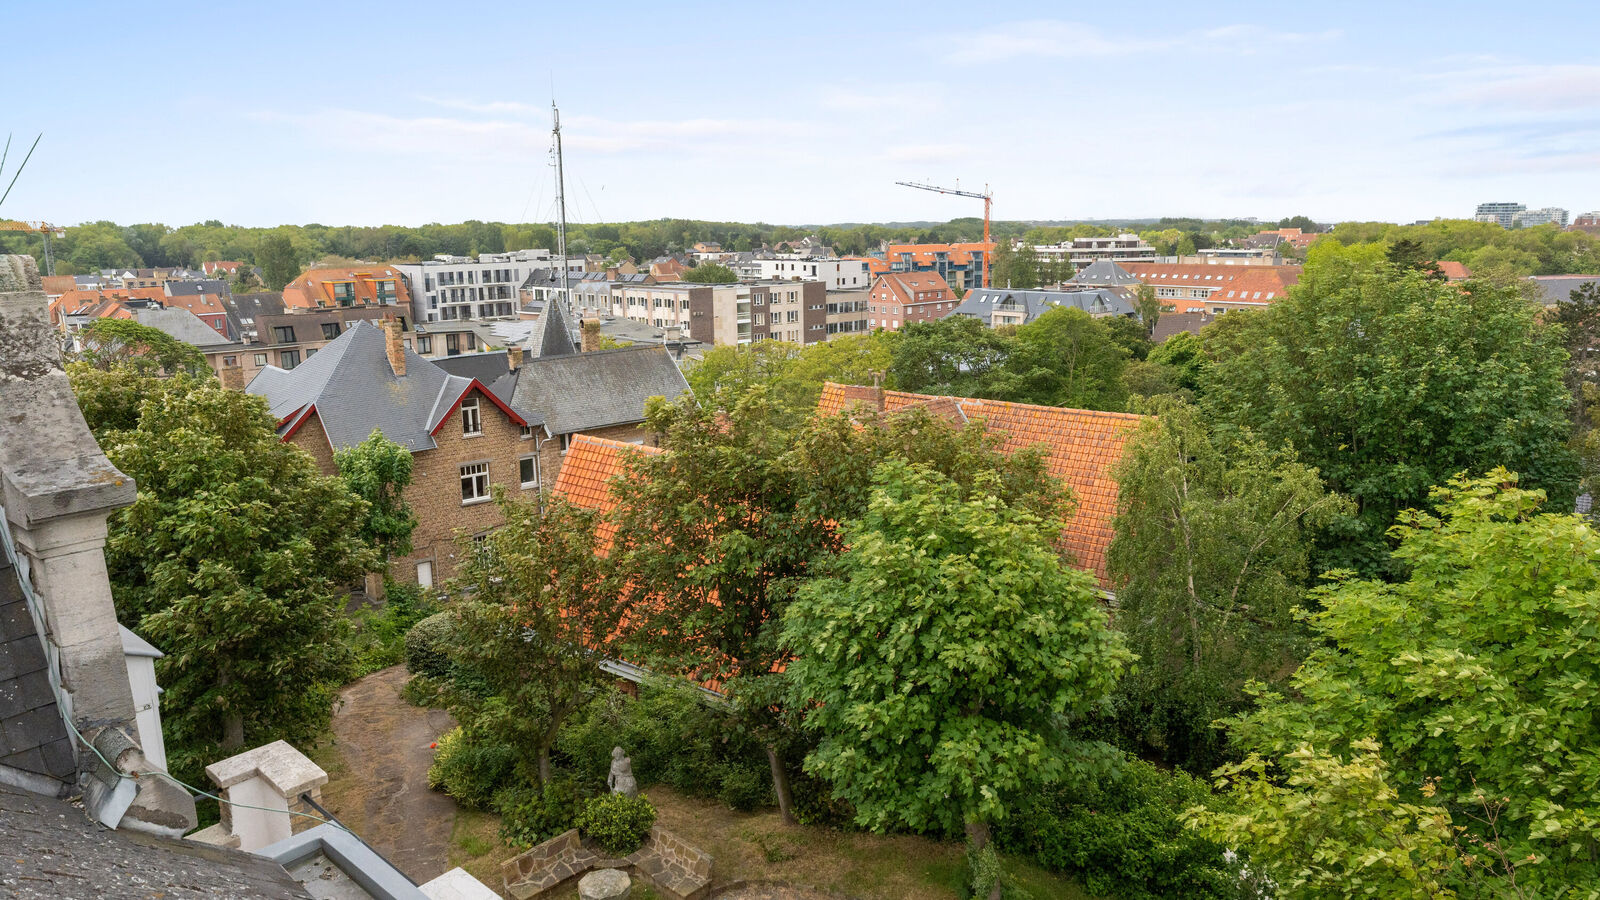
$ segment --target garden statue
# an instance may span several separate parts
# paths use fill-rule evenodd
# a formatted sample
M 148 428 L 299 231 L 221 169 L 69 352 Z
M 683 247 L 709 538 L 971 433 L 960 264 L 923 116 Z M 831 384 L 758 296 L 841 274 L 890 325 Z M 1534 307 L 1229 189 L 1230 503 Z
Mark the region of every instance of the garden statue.
M 637 784 L 632 771 L 631 760 L 624 752 L 621 747 L 614 747 L 612 754 L 612 761 L 607 783 L 612 792 L 631 797 L 637 796 Z

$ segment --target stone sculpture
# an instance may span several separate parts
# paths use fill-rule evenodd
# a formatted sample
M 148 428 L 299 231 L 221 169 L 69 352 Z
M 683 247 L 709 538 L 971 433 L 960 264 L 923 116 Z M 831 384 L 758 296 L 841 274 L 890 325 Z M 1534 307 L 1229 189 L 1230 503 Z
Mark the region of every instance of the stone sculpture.
M 619 745 L 612 750 L 612 761 L 607 783 L 612 792 L 622 794 L 629 797 L 637 796 L 637 784 L 632 771 L 631 760 Z

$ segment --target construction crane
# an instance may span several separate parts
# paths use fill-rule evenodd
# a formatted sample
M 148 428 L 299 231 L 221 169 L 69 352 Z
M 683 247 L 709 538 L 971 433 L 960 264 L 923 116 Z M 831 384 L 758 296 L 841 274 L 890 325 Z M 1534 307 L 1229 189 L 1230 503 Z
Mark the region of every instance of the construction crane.
M 0 220 L 0 231 L 7 231 L 40 234 L 43 240 L 43 251 L 46 274 L 51 276 L 55 275 L 50 243 L 50 237 L 65 238 L 65 229 L 42 222 L 32 222 Z
M 897 185 L 938 193 L 984 200 L 984 222 L 983 241 L 986 247 L 983 271 L 983 287 L 990 287 L 990 272 L 993 262 L 992 253 L 988 248 L 990 244 L 990 218 L 992 199 L 992 193 L 987 185 L 982 193 L 970 192 L 913 182 L 896 182 Z

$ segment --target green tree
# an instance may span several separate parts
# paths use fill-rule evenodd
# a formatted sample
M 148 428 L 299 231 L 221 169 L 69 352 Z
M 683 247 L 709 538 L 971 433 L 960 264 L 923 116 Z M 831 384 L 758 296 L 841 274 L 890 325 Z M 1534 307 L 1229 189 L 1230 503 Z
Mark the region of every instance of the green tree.
M 717 347 L 710 350 L 684 373 L 700 402 L 715 403 L 742 395 L 753 386 L 762 385 L 785 413 L 786 427 L 796 427 L 812 415 L 825 383 L 870 384 L 883 378 L 891 363 L 891 347 L 897 333 L 877 332 L 860 335 L 847 335 L 802 347 L 791 343 L 766 340 L 747 345 Z
M 563 724 L 614 677 L 599 669 L 600 662 L 614 655 L 622 609 L 610 566 L 596 539 L 600 513 L 571 505 L 559 496 L 548 497 L 543 504 L 510 498 L 499 492 L 496 498 L 506 524 L 490 533 L 481 545 L 470 548 L 458 584 L 467 589 L 452 611 L 456 626 L 451 656 L 485 682 L 489 698 L 456 706 L 466 725 L 516 749 L 524 775 L 544 786 L 551 781 L 550 751 Z
M 402 495 L 412 481 L 413 461 L 411 453 L 375 429 L 361 444 L 335 451 L 335 461 L 340 477 L 352 494 L 367 502 L 367 512 L 359 527 L 359 535 L 378 552 L 382 568 L 386 573 L 390 559 L 411 553 L 411 537 L 418 520 Z
M 716 263 L 700 263 L 682 273 L 681 280 L 685 282 L 698 283 L 733 283 L 738 280 L 737 275 L 729 268 Z
M 1016 331 L 1015 342 L 1002 367 L 979 386 L 980 396 L 1011 401 L 1085 409 L 1122 410 L 1127 394 L 1121 378 L 1130 352 L 1117 341 L 1111 326 L 1076 308 L 1056 307 Z
M 1192 332 L 1184 331 L 1171 336 L 1151 350 L 1147 358 L 1149 362 L 1168 367 L 1171 371 L 1176 385 L 1190 392 L 1198 392 L 1201 384 L 1201 373 L 1206 360 L 1202 338 Z
M 121 370 L 142 375 L 186 373 L 192 375 L 210 374 L 210 370 L 203 353 L 195 346 L 182 341 L 161 330 L 126 319 L 101 318 L 95 320 L 81 332 L 81 359 L 91 367 L 104 371 Z
M 1376 897 L 1430 900 L 1457 897 L 1452 885 L 1461 883 L 1464 873 L 1450 814 L 1436 803 L 1404 801 L 1376 742 L 1363 740 L 1352 743 L 1348 760 L 1302 745 L 1271 766 L 1255 753 L 1241 763 L 1222 768 L 1219 778 L 1231 787 L 1228 809 L 1191 808 L 1183 818 L 1212 841 L 1247 851 L 1251 868 L 1271 878 L 1275 896 L 1288 900 L 1321 900 L 1332 897 Z
M 261 241 L 256 254 L 256 264 L 262 269 L 262 278 L 269 291 L 280 291 L 299 274 L 301 270 L 294 247 L 288 235 L 280 231 L 265 236 Z
M 1222 735 L 1212 728 L 1213 720 L 1239 712 L 1248 704 L 1242 687 L 1250 680 L 1273 681 L 1290 670 L 1304 652 L 1303 633 L 1290 615 L 1305 597 L 1311 534 L 1348 508 L 1348 503 L 1326 492 L 1315 470 L 1297 461 L 1291 449 L 1273 450 L 1246 435 L 1230 439 L 1214 436 L 1196 409 L 1180 401 L 1164 400 L 1141 410 L 1154 414 L 1129 443 L 1116 470 L 1120 506 L 1107 559 L 1117 596 L 1117 623 L 1142 663 L 1119 685 L 1117 727 L 1142 753 L 1159 753 L 1166 761 L 1204 774 L 1226 757 Z
M 1600 284 L 1588 282 L 1571 291 L 1569 297 L 1556 305 L 1551 320 L 1562 328 L 1569 357 L 1566 380 L 1572 399 L 1572 444 L 1582 464 L 1582 490 L 1593 493 L 1600 489 L 1600 432 L 1596 432 L 1593 408 L 1600 400 L 1600 338 Z
M 994 265 L 991 275 L 990 284 L 997 288 L 1008 288 L 1022 290 L 1029 290 L 1037 288 L 1039 284 L 1039 267 L 1033 247 L 1025 244 L 1014 250 L 1009 241 L 999 241 L 994 253 Z
M 797 655 L 791 664 L 792 704 L 806 707 L 805 725 L 822 739 L 805 766 L 854 807 L 857 824 L 878 830 L 900 827 L 947 833 L 964 827 L 974 852 L 987 849 L 990 825 L 1004 818 L 1019 790 L 1060 780 L 1093 751 L 1071 739 L 1064 727 L 1106 697 L 1129 656 L 1109 629 L 1090 576 L 1065 567 L 1052 546 L 1061 526 L 998 501 L 987 477 L 971 493 L 924 467 L 888 460 L 874 474 L 874 492 L 864 516 L 844 528 L 846 551 L 826 573 L 802 585 L 783 622 L 783 644 Z
M 1214 421 L 1251 428 L 1269 446 L 1293 445 L 1302 461 L 1317 468 L 1332 489 L 1356 500 L 1359 517 L 1330 529 L 1318 566 L 1397 574 L 1389 565 L 1385 532 L 1399 510 L 1422 502 L 1429 487 L 1462 470 L 1481 472 L 1497 465 L 1512 467 L 1564 504 L 1575 495 L 1576 464 L 1568 444 L 1570 396 L 1563 380 L 1568 361 L 1558 330 L 1547 327 L 1515 290 L 1475 281 L 1462 285 L 1444 283 L 1388 265 L 1379 244 L 1348 248 L 1326 238 L 1313 247 L 1302 281 L 1289 295 L 1262 312 L 1226 315 L 1226 328 L 1207 332 L 1208 363 L 1201 369 L 1201 404 Z
M 1429 784 L 1472 837 L 1494 843 L 1515 863 L 1515 879 L 1541 896 L 1557 896 L 1561 886 L 1600 884 L 1600 720 L 1590 685 L 1600 681 L 1600 569 L 1600 535 L 1578 515 L 1540 514 L 1544 493 L 1523 488 L 1511 472 L 1498 468 L 1479 478 L 1457 477 L 1432 493 L 1438 514 L 1408 510 L 1395 527 L 1396 554 L 1411 574 L 1397 583 L 1357 579 L 1347 572 L 1317 592 L 1320 609 L 1308 619 L 1319 645 L 1292 677 L 1287 694 L 1260 689 L 1255 710 L 1227 724 L 1236 743 L 1268 760 L 1282 760 L 1305 743 L 1337 756 L 1355 753 L 1368 738 L 1381 743 L 1403 800 L 1415 803 L 1420 787 Z M 1484 800 L 1497 804 L 1494 816 L 1484 814 Z
M 1298 228 L 1304 233 L 1319 233 L 1323 228 L 1304 214 L 1283 218 L 1278 224 L 1280 228 Z
M 180 377 L 142 380 L 135 426 L 127 430 L 103 429 L 95 435 L 114 464 L 137 481 L 140 491 L 133 505 L 112 515 L 106 553 L 119 619 L 164 649 L 166 657 L 158 662 L 166 728 L 175 770 L 198 779 L 200 765 L 245 746 L 281 738 L 297 743 L 311 740 L 327 726 L 335 691 L 349 669 L 343 585 L 375 563 L 375 555 L 349 525 L 365 516 L 365 505 L 337 479 L 321 476 L 309 454 L 280 440 L 263 398 L 224 389 L 215 380 Z
M 889 370 L 888 385 L 899 390 L 978 397 L 989 375 L 1001 367 L 1015 348 L 1015 338 L 989 328 L 976 318 L 969 316 L 949 316 L 935 321 L 907 323 L 893 341 Z
M 1430 278 L 1444 280 L 1444 274 L 1437 261 L 1430 257 L 1420 241 L 1410 238 L 1403 238 L 1390 245 L 1386 253 L 1386 259 L 1400 271 L 1417 271 Z
M 1140 322 L 1145 326 L 1147 334 L 1153 334 L 1164 304 L 1158 299 L 1154 286 L 1140 282 L 1135 289 L 1135 297 L 1134 304 L 1138 314 Z

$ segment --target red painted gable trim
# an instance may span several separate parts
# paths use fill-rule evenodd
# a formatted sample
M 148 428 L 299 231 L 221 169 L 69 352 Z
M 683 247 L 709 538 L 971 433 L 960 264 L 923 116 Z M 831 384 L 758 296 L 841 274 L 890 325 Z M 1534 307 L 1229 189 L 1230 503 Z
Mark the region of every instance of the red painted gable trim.
M 439 421 L 430 432 L 430 437 L 435 435 L 450 418 L 450 413 L 456 409 L 467 394 L 475 389 L 509 417 L 514 422 L 520 426 L 528 426 L 527 422 L 504 403 L 477 380 L 473 379 L 470 383 L 449 407 L 446 415 L 441 417 Z
M 283 436 L 281 440 L 285 442 L 289 441 L 293 436 L 316 411 L 316 407 L 312 405 L 305 408 L 304 413 Z

